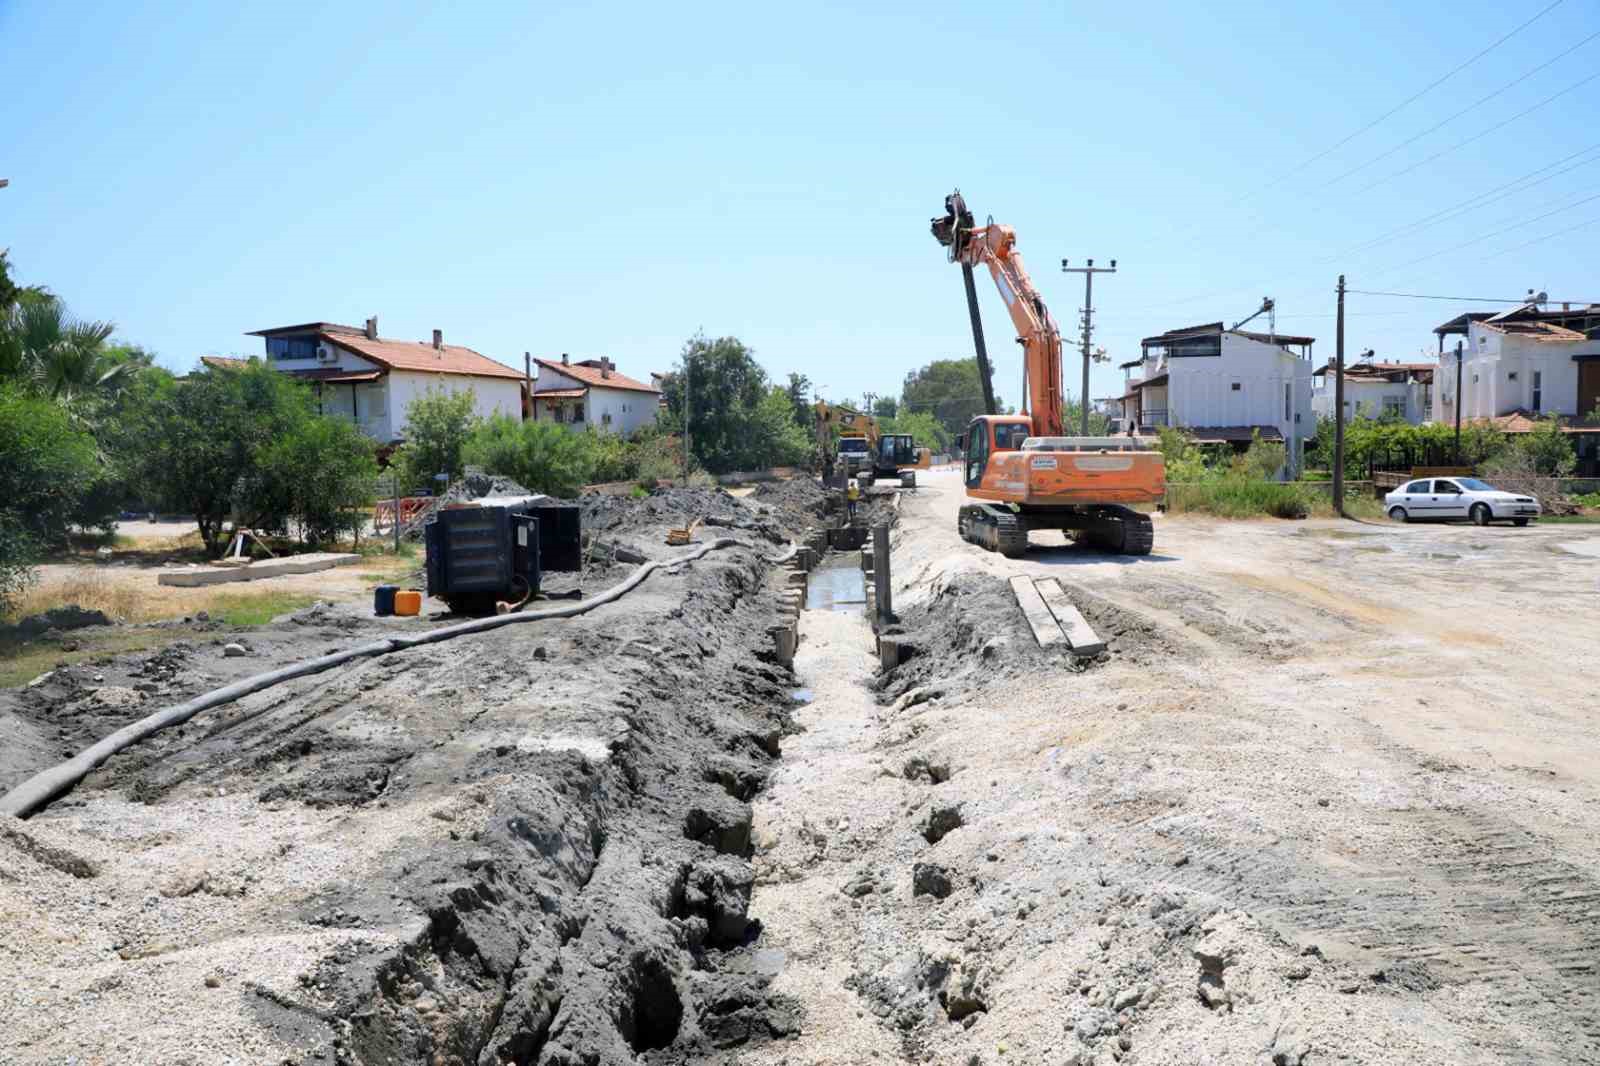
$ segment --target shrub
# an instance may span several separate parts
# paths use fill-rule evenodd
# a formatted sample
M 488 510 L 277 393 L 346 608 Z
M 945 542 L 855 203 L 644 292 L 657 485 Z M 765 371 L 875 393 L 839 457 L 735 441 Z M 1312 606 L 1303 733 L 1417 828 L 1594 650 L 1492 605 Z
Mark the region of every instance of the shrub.
M 0 512 L 13 527 L 16 545 L 24 539 L 39 551 L 64 546 L 73 525 L 109 528 L 116 514 L 105 494 L 98 491 L 106 476 L 93 436 L 56 403 L 6 387 L 0 387 Z
M 567 497 L 575 496 L 581 486 L 592 479 L 598 445 L 595 435 L 571 430 L 555 423 L 523 420 L 503 415 L 495 415 L 475 428 L 463 444 L 462 455 L 466 462 L 483 468 L 486 472 L 512 478 L 531 490 Z
M 18 596 L 35 580 L 35 574 L 31 566 L 34 556 L 34 545 L 18 523 L 6 512 L 0 512 L 0 616 L 8 614 L 16 604 Z

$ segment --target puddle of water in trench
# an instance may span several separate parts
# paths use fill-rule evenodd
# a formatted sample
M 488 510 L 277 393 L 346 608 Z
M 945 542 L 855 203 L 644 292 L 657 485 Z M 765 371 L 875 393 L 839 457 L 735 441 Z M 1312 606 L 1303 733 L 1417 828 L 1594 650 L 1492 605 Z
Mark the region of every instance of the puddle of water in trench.
M 813 570 L 808 578 L 806 608 L 812 610 L 853 611 L 864 609 L 866 602 L 864 573 L 856 565 L 840 565 Z
M 789 694 L 792 701 L 798 704 L 808 704 L 812 702 L 814 698 L 814 694 L 811 688 L 803 687 L 791 690 Z
M 787 961 L 787 953 L 784 949 L 770 948 L 762 948 L 753 952 L 751 963 L 752 969 L 761 974 L 776 976 L 782 971 Z

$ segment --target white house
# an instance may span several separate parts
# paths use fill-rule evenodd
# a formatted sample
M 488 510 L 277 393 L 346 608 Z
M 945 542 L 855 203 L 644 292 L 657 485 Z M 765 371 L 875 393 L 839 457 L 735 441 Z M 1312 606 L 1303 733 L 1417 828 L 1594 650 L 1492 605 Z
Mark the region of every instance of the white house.
M 499 413 L 520 419 L 523 415 L 524 374 L 465 347 L 444 344 L 440 330 L 434 330 L 431 343 L 379 338 L 375 316 L 362 328 L 319 322 L 257 330 L 247 335 L 264 337 L 266 361 L 275 369 L 311 383 L 323 414 L 351 420 L 364 434 L 384 445 L 403 439 L 407 408 L 414 399 L 436 389 L 454 393 L 472 390 L 475 413 L 481 417 Z
M 564 353 L 559 361 L 536 359 L 538 374 L 534 384 L 531 417 L 537 420 L 548 420 L 578 428 L 591 426 L 603 432 L 625 435 L 655 423 L 661 400 L 660 390 L 617 372 L 609 357 L 574 362 Z
M 1432 419 L 1436 363 L 1375 362 L 1359 360 L 1345 366 L 1344 401 L 1346 418 L 1397 419 L 1417 425 Z M 1333 419 L 1337 389 L 1332 361 L 1316 369 L 1312 376 L 1312 409 L 1317 419 Z
M 1516 320 L 1497 316 L 1465 322 L 1460 371 L 1461 415 L 1463 420 L 1488 418 L 1520 411 L 1536 416 L 1551 413 L 1570 417 L 1587 415 L 1600 405 L 1600 337 L 1590 338 L 1581 332 L 1553 322 L 1534 319 Z M 1453 352 L 1442 353 L 1439 422 L 1454 422 L 1457 371 Z
M 1142 340 L 1142 358 L 1121 365 L 1127 373 L 1121 426 L 1150 430 L 1163 425 L 1182 429 L 1198 443 L 1225 443 L 1242 450 L 1254 437 L 1285 442 L 1291 470 L 1298 470 L 1305 440 L 1316 432 L 1311 407 L 1311 337 L 1259 333 L 1225 328 L 1222 322 L 1175 330 Z

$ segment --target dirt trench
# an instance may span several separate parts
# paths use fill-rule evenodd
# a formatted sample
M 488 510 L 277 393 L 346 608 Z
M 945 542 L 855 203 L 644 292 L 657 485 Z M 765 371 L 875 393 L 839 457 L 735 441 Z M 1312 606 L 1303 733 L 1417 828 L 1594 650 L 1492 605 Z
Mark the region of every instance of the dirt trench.
M 770 994 L 760 923 L 749 920 L 751 807 L 792 728 L 794 674 L 780 662 L 769 629 L 781 616 L 778 573 L 754 550 L 732 549 L 657 575 L 625 600 L 576 619 L 522 626 L 375 660 L 257 695 L 112 759 L 73 793 L 0 839 L 0 908 L 25 917 L 0 951 L 0 970 L 28 968 L 28 982 L 0 980 L 0 1008 L 19 1021 L 0 1040 L 6 1062 L 57 1062 L 67 1054 L 125 1056 L 128 1061 L 392 1064 L 595 1064 L 723 1062 L 735 1051 L 792 1036 L 802 1020 L 792 1001 Z M 193 646 L 64 672 L 13 706 L 65 744 L 137 716 L 138 699 L 113 708 L 97 693 L 156 678 L 178 690 L 237 667 L 215 647 Z M 352 612 L 324 611 L 251 634 L 255 671 L 265 659 L 319 653 L 382 626 Z M 656 500 L 651 519 L 618 521 L 655 553 L 676 511 Z M 89 917 L 61 947 L 62 920 L 81 912 Z M 751 522 L 771 528 L 775 515 L 758 511 Z

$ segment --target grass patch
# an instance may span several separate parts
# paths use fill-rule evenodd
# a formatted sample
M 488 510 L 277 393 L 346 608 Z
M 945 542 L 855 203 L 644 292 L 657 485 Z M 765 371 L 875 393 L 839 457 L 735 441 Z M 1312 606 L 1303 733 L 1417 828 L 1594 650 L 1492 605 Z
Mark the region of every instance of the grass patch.
M 1167 510 L 1173 514 L 1205 514 L 1228 519 L 1332 517 L 1334 513 L 1330 493 L 1298 483 L 1254 480 L 1235 477 L 1224 477 L 1213 480 L 1167 485 Z M 1344 507 L 1348 515 L 1362 518 L 1382 516 L 1381 503 L 1365 497 L 1347 494 Z
M 218 592 L 211 597 L 206 608 L 211 617 L 233 627 L 257 626 L 270 622 L 274 617 L 305 608 L 316 602 L 316 597 L 306 594 L 265 590 L 258 592 Z
M 195 635 L 186 629 L 126 629 L 110 627 L 98 628 L 75 631 L 59 639 L 49 638 L 20 643 L 0 641 L 0 687 L 8 688 L 21 685 L 54 668 L 126 653 L 148 651 Z
M 1600 514 L 1578 514 L 1576 515 L 1562 515 L 1558 516 L 1546 515 L 1535 520 L 1535 524 L 1595 524 L 1600 525 Z

